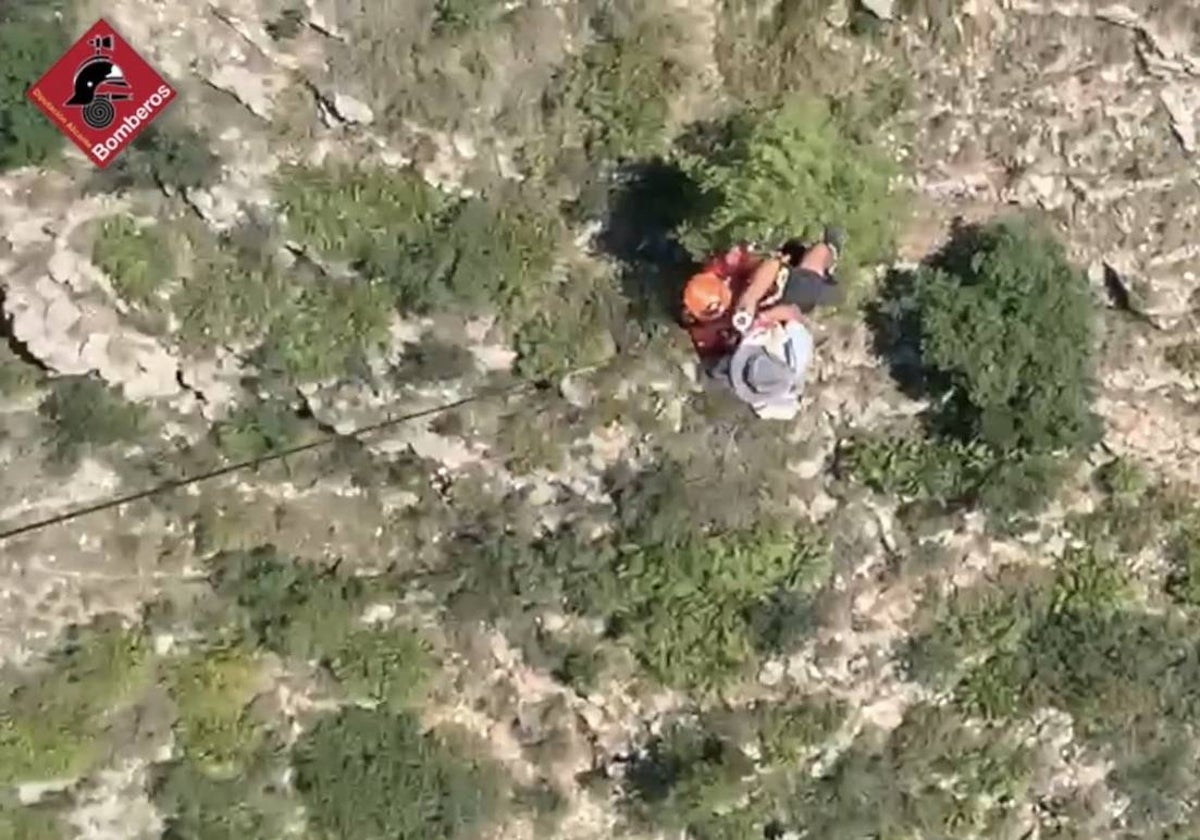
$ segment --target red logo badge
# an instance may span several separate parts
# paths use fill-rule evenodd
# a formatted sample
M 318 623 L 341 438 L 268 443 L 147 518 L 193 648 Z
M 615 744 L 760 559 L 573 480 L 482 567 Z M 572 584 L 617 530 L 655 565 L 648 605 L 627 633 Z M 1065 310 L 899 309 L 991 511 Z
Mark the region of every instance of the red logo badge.
M 101 169 L 110 164 L 176 97 L 176 91 L 101 18 L 90 28 L 29 91 L 28 98 Z

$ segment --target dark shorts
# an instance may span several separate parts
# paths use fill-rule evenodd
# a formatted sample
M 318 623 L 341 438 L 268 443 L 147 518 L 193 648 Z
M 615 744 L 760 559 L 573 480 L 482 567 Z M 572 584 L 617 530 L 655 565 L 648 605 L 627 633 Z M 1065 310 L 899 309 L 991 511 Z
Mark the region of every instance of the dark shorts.
M 829 282 L 823 275 L 809 269 L 797 268 L 791 270 L 779 302 L 795 305 L 803 312 L 807 313 L 818 306 L 836 306 L 844 300 L 843 288 L 838 284 Z

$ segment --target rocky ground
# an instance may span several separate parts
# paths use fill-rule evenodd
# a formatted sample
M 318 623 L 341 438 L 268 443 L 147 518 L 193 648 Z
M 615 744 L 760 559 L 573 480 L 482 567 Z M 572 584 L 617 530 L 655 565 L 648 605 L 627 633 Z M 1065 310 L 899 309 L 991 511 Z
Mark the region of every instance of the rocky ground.
M 918 208 L 901 242 L 901 259 L 919 260 L 944 238 L 954 217 L 982 218 L 1015 206 L 1048 213 L 1106 304 L 1099 410 L 1105 421 L 1104 453 L 1125 456 L 1174 481 L 1200 481 L 1200 378 L 1166 362 L 1170 348 L 1195 340 L 1200 267 L 1196 121 L 1200 116 L 1200 11 L 1188 3 L 967 0 L 931 28 L 906 20 L 866 49 L 909 74 L 910 100 L 891 125 L 901 157 L 911 166 Z M 519 98 L 587 35 L 571 2 L 529 8 L 523 28 L 501 29 L 485 48 L 497 71 L 470 93 L 478 104 L 451 130 L 389 115 L 387 80 L 356 72 L 350 3 L 308 0 L 301 33 L 287 43 L 272 40 L 265 27 L 279 12 L 271 2 L 209 2 L 200 7 L 145 0 L 117 0 L 101 11 L 180 91 L 175 116 L 213 131 L 222 174 L 216 186 L 187 191 L 182 200 L 213 230 L 228 229 L 253 208 L 271 208 L 270 176 L 285 162 L 344 157 L 415 164 L 431 184 L 455 191 L 492 178 L 520 178 L 513 140 L 525 128 Z M 371 435 L 366 450 L 383 460 L 414 452 L 424 472 L 390 493 L 368 492 L 341 478 L 299 480 L 272 470 L 222 476 L 160 499 L 138 501 L 6 541 L 0 547 L 0 658 L 19 663 L 46 649 L 66 626 L 109 611 L 136 618 L 142 605 L 199 575 L 194 517 L 205 513 L 224 523 L 217 541 L 223 547 L 269 542 L 308 560 L 353 556 L 365 567 L 386 565 L 411 548 L 397 513 L 415 505 L 424 486 L 470 474 L 500 494 L 523 493 L 547 525 L 570 513 L 573 498 L 605 499 L 600 477 L 607 466 L 644 459 L 647 441 L 616 423 L 579 428 L 572 456 L 554 469 L 511 471 L 486 433 L 454 436 L 427 417 Z M 978 517 L 962 516 L 916 545 L 897 531 L 894 506 L 879 499 L 846 497 L 829 468 L 838 440 L 912 416 L 922 408 L 899 393 L 872 349 L 865 325 L 840 315 L 821 323 L 816 370 L 800 417 L 777 432 L 796 440 L 797 508 L 850 536 L 854 560 L 841 565 L 822 631 L 786 661 L 769 661 L 745 698 L 819 689 L 849 701 L 853 713 L 825 749 L 830 760 L 863 724 L 893 728 L 926 690 L 904 679 L 896 658 L 926 588 L 964 585 L 1009 562 L 1041 563 L 1063 542 L 1060 508 L 1027 538 L 987 535 Z M 92 220 L 124 212 L 156 215 L 160 195 L 86 196 L 80 187 L 90 165 L 72 150 L 57 169 L 20 170 L 0 176 L 0 284 L 13 338 L 55 376 L 93 372 L 163 417 L 181 439 L 197 439 L 247 397 L 236 347 L 199 357 L 139 323 L 91 259 L 87 229 Z M 430 723 L 452 719 L 483 736 L 514 778 L 548 774 L 570 789 L 578 772 L 617 765 L 686 698 L 618 680 L 586 699 L 522 660 L 521 653 L 495 632 L 468 659 L 447 659 L 445 680 L 455 688 L 425 710 Z M 66 476 L 45 472 L 34 396 L 0 407 L 0 523 L 18 524 L 139 488 L 152 476 L 131 468 L 139 452 L 83 460 Z M 368 422 L 465 397 L 480 378 L 507 369 L 513 356 L 484 322 L 462 325 L 396 319 L 393 353 L 434 331 L 453 336 L 472 352 L 478 369 L 466 379 L 413 389 L 307 388 L 303 398 L 319 424 L 341 433 Z M 118 760 L 75 799 L 70 823 L 85 838 L 156 837 L 162 827 L 144 793 L 144 762 Z M 681 356 L 627 361 L 625 403 L 652 407 L 669 431 L 693 385 Z M 716 3 L 683 3 L 696 75 L 678 107 L 690 117 L 703 110 L 714 67 Z M 612 837 L 618 816 L 604 801 L 578 792 L 559 831 L 564 838 Z M 1045 790 L 1103 787 L 1103 773 L 1063 747 Z M 919 548 L 939 553 L 945 572 L 932 577 L 888 571 Z M 590 403 L 590 370 L 563 383 L 561 399 Z M 527 748 L 556 732 L 562 747 L 536 771 Z M 524 396 L 473 405 L 482 429 L 498 429 L 498 410 Z M 1050 715 L 1039 739 L 1070 743 L 1070 726 Z M 852 37 L 826 22 L 813 21 L 833 41 Z M 526 836 L 533 826 L 513 823 L 502 836 Z M 890 3 L 865 4 L 886 18 Z M 404 4 L 382 4 L 402 20 Z M 1089 505 L 1084 493 L 1061 507 Z

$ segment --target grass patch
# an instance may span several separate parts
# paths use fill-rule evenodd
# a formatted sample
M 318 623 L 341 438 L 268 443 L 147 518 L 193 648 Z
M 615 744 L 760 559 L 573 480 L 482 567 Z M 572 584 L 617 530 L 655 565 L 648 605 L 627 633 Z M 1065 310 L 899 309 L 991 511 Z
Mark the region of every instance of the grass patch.
M 70 44 L 64 25 L 55 14 L 58 4 L 9 0 L 0 9 L 0 53 L 5 56 L 4 66 L 0 71 L 0 171 L 28 165 L 40 165 L 56 157 L 64 145 L 64 135 L 26 97 L 29 86 L 53 65 Z
M 854 138 L 821 99 L 799 97 L 772 111 L 738 118 L 704 156 L 685 156 L 685 168 L 701 189 L 700 210 L 683 232 L 683 241 L 696 254 L 727 248 L 741 240 L 778 244 L 795 235 L 820 235 L 815 225 L 832 224 L 843 226 L 848 234 L 840 269 L 847 282 L 856 283 L 857 268 L 886 258 L 891 250 L 895 226 L 902 215 L 903 201 L 890 184 L 896 168 L 881 152 Z
M 213 770 L 232 770 L 235 774 L 245 767 L 261 745 L 264 733 L 261 723 L 253 719 L 247 707 L 259 690 L 261 666 L 247 652 L 232 648 L 199 651 L 167 666 L 164 675 L 165 685 L 175 703 L 178 714 L 175 730 L 178 743 L 186 759 Z
M 87 447 L 103 447 L 120 443 L 131 443 L 144 436 L 149 428 L 149 414 L 144 407 L 125 402 L 119 392 L 94 377 L 58 377 L 52 382 L 50 391 L 39 406 L 39 414 L 50 425 L 49 442 L 54 458 L 61 463 L 73 463 Z
M 121 298 L 133 304 L 144 305 L 150 302 L 158 288 L 175 273 L 170 244 L 157 225 L 142 226 L 129 217 L 122 216 L 103 220 L 93 245 L 92 260 L 112 281 L 115 290 Z
M 628 643 L 642 665 L 657 679 L 674 686 L 712 689 L 755 664 L 759 656 L 751 617 L 756 608 L 766 607 L 778 592 L 808 589 L 822 576 L 823 547 L 818 540 L 794 533 L 765 529 L 750 533 L 688 538 L 647 546 L 620 546 L 614 559 L 584 586 L 578 605 L 583 613 L 607 616 L 610 630 Z
M 14 679 L 0 702 L 0 783 L 73 778 L 87 771 L 104 754 L 106 723 L 148 683 L 151 675 L 145 642 L 139 635 L 126 631 L 114 623 L 100 622 L 93 626 L 72 629 L 63 643 L 41 664 Z
M 317 723 L 297 744 L 294 753 L 295 785 L 306 804 L 311 828 L 325 836 L 335 836 L 344 840 L 374 840 L 381 837 L 408 840 L 467 838 L 497 814 L 503 799 L 499 773 L 443 739 L 420 731 L 417 720 L 409 715 L 350 707 Z

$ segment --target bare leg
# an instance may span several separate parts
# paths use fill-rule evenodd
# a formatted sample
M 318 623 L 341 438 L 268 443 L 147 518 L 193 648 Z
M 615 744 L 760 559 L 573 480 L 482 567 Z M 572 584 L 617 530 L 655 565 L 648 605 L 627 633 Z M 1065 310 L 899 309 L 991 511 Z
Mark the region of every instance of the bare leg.
M 822 242 L 815 244 L 807 250 L 797 267 L 809 270 L 823 276 L 829 276 L 838 261 L 835 250 L 828 244 Z

